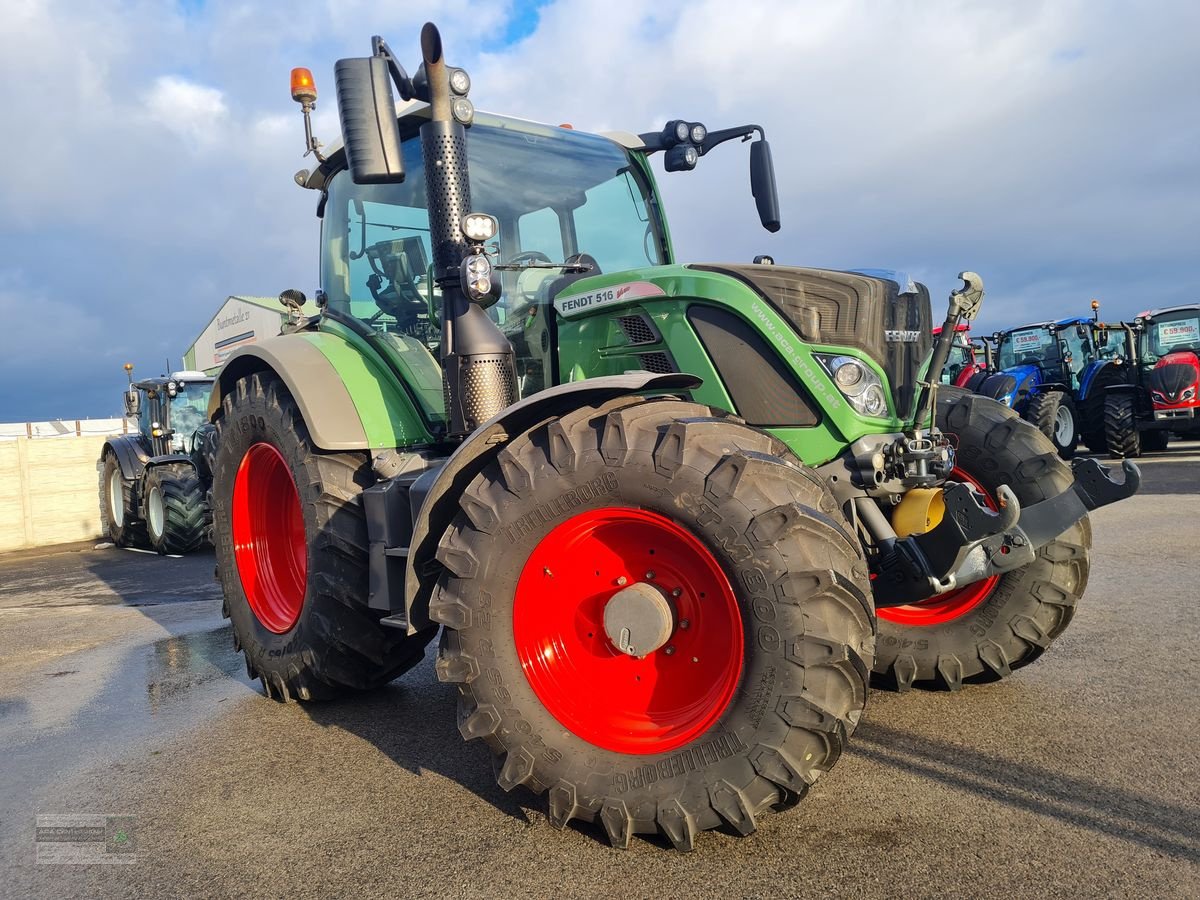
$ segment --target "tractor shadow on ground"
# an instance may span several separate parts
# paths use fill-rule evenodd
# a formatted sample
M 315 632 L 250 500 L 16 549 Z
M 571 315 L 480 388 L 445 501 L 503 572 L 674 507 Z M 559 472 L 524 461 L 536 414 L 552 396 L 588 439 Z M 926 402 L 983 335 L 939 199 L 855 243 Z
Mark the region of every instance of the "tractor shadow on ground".
M 447 778 L 484 800 L 500 812 L 525 825 L 532 824 L 522 800 L 533 800 L 532 794 L 518 790 L 508 794 L 498 786 L 494 777 L 490 750 L 480 741 L 464 742 L 456 725 L 457 689 L 438 682 L 432 673 L 432 650 L 427 650 L 425 660 L 402 678 L 370 693 L 342 698 L 333 702 L 300 704 L 306 715 L 320 726 L 338 728 L 369 742 L 401 768 L 419 777 L 432 773 Z
M 1195 808 L 1141 796 L 1119 788 L 960 746 L 865 721 L 852 738 L 851 752 L 873 762 L 927 778 L 966 793 L 1120 839 L 1190 862 L 1200 862 L 1200 823 Z

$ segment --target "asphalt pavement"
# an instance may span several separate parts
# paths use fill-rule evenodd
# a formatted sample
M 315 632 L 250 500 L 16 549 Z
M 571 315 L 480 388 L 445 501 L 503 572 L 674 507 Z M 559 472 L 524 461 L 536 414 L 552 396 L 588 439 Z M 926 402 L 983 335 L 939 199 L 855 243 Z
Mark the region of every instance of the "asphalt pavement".
M 509 896 L 1198 897 L 1200 893 L 1200 707 L 1194 690 L 1200 654 L 1196 540 L 1200 518 L 1200 444 L 1188 444 L 1143 460 L 1144 492 L 1096 513 L 1091 582 L 1072 625 L 1043 658 L 1006 681 L 955 693 L 874 694 L 846 755 L 796 809 L 762 817 L 752 837 L 707 833 L 687 855 L 640 836 L 626 852 L 609 848 L 599 828 L 584 824 L 557 831 L 546 820 L 544 799 L 496 787 L 486 747 L 462 742 L 455 727 L 454 688 L 435 681 L 431 660 L 372 696 L 324 705 L 282 705 L 264 698 L 233 650 L 209 553 L 176 559 L 89 546 L 0 556 L 0 897 L 290 896 Z M 123 816 L 133 865 L 39 865 L 35 852 L 36 816 L 63 812 Z

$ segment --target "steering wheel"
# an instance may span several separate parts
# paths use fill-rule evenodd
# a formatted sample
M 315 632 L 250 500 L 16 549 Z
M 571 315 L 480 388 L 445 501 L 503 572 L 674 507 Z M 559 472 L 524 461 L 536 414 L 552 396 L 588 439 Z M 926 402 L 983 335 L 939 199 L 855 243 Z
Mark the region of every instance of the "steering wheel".
M 540 251 L 534 250 L 528 250 L 519 253 L 510 258 L 506 263 L 510 265 L 515 265 L 533 261 L 539 261 L 549 263 L 553 262 L 549 256 Z
M 550 270 L 534 268 L 518 272 L 514 286 L 517 301 L 512 308 L 514 312 L 527 306 L 536 301 L 537 288 L 542 284 Z M 506 264 L 511 265 L 519 265 L 533 261 L 549 263 L 553 262 L 548 255 L 540 251 L 535 250 L 521 251 L 509 259 Z

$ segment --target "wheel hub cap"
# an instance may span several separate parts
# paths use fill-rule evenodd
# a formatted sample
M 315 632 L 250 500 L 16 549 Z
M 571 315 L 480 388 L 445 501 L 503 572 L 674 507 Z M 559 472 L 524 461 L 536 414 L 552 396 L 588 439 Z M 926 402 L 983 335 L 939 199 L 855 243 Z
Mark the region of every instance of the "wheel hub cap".
M 605 631 L 613 645 L 622 652 L 635 657 L 644 657 L 666 645 L 675 627 L 675 613 L 666 592 L 655 585 L 643 582 L 632 585 L 619 591 L 611 597 L 605 606 L 603 619 Z

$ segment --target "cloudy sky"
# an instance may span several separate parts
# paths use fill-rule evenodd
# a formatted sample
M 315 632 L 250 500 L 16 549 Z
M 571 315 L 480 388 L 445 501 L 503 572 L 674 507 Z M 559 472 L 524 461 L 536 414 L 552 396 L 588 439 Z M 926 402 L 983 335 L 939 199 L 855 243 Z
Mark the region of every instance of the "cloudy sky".
M 116 415 L 125 360 L 147 375 L 178 359 L 227 294 L 273 295 L 292 285 L 311 293 L 317 278 L 316 196 L 291 182 L 302 161 L 302 125 L 287 88 L 289 67 L 309 65 L 323 90 L 316 130 L 329 143 L 337 137 L 331 66 L 338 57 L 368 54 L 370 34 L 380 33 L 415 69 L 419 25 L 430 17 L 442 27 L 449 61 L 472 72 L 472 97 L 481 108 L 590 129 L 653 130 L 675 116 L 721 126 L 757 121 L 766 127 L 778 169 L 784 226 L 776 236 L 760 229 L 748 191 L 745 150 L 730 145 L 704 160 L 696 172 L 662 177 L 677 248 L 686 261 L 745 260 L 766 251 L 783 264 L 902 268 L 930 285 L 939 303 L 964 267 L 982 272 L 988 287 L 983 329 L 1080 312 L 1097 296 L 1108 318 L 1200 298 L 1200 54 L 1200 7 L 1191 2 L 862 0 L 841 2 L 556 0 L 552 2 L 268 0 L 0 0 L 0 115 L 7 166 L 0 193 L 0 422 Z

